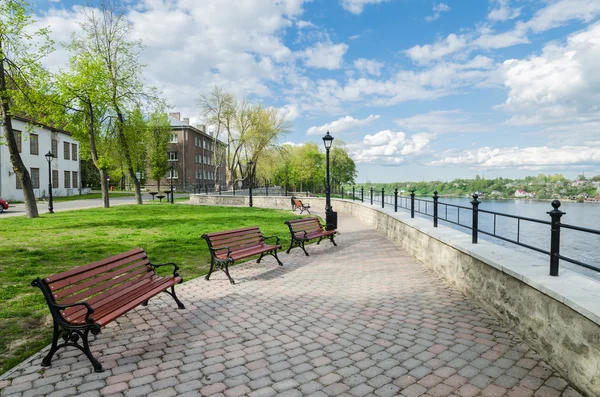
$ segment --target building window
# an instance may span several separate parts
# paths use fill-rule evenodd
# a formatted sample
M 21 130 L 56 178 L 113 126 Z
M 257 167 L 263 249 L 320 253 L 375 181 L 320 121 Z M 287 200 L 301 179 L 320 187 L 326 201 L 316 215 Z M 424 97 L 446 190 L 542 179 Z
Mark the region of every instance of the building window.
M 169 161 L 178 161 L 178 152 L 176 151 L 171 151 L 169 152 L 168 153 L 168 157 Z
M 74 188 L 78 188 L 78 172 L 74 171 L 72 173 L 72 187 Z
M 40 185 L 40 179 L 39 168 L 31 168 L 31 177 L 33 189 L 39 189 Z
M 171 175 L 172 175 L 173 180 L 178 178 L 178 171 L 177 169 L 173 169 L 173 173 L 171 174 L 171 170 L 168 171 L 166 177 L 166 179 L 171 179 Z
M 206 141 L 203 140 L 202 143 L 203 141 L 203 148 L 206 149 Z
M 77 144 L 73 144 L 71 145 L 72 153 L 72 160 L 77 161 L 78 156 L 77 155 Z
M 52 139 L 51 144 L 51 152 L 55 158 L 58 158 L 58 142 L 56 139 Z
M 30 134 L 30 154 L 37 155 L 39 154 L 39 138 L 37 134 Z
M 199 147 L 199 139 L 198 137 L 194 137 L 195 147 Z
M 178 137 L 176 133 L 172 133 L 171 136 L 170 142 L 173 143 L 178 143 Z
M 59 188 L 59 174 L 58 170 L 52 170 L 52 187 L 55 188 Z
M 17 145 L 19 154 L 20 153 L 22 152 L 22 135 L 21 131 L 13 130 L 14 135 Z M 21 187 L 18 188 L 21 189 Z
M 64 145 L 64 159 L 66 160 L 70 160 L 70 143 L 68 142 L 64 142 L 63 147 Z M 65 187 L 67 187 L 66 185 Z
M 71 178 L 70 171 L 64 171 L 64 187 L 66 188 L 70 188 L 71 186 L 70 187 L 71 182 Z

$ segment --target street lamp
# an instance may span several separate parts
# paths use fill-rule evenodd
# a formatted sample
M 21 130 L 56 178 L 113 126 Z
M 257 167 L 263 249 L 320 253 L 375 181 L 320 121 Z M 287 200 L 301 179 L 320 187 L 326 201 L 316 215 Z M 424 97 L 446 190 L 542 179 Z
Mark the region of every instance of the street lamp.
M 330 161 L 329 154 L 334 138 L 330 134 L 328 130 L 327 133 L 323 138 L 322 137 L 326 151 L 326 203 L 325 210 L 327 229 L 337 229 L 337 213 L 333 211 L 331 206 L 330 187 Z
M 171 204 L 175 203 L 174 202 L 173 193 L 173 184 L 174 172 L 174 168 L 172 164 L 170 167 L 170 188 L 171 200 Z
M 53 206 L 52 185 L 52 177 L 51 162 L 53 158 L 55 158 L 54 154 L 50 151 L 45 155 L 45 157 L 48 162 L 49 176 L 49 180 L 48 187 L 49 193 L 48 212 L 50 213 L 54 213 L 53 210 Z
M 252 191 L 253 177 L 252 179 L 253 174 L 252 169 L 254 163 L 251 159 L 249 162 L 248 160 L 249 174 L 249 206 L 252 207 L 253 207 L 253 200 Z

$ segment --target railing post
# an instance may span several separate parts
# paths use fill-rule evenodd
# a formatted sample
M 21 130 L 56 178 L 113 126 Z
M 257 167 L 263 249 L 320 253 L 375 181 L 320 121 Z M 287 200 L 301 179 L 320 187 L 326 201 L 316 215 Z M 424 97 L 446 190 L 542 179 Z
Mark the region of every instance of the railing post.
M 551 217 L 551 236 L 550 259 L 550 276 L 559 276 L 559 264 L 560 242 L 560 233 L 561 225 L 560 221 L 562 216 L 566 213 L 561 211 L 560 212 L 559 208 L 561 204 L 559 200 L 553 200 L 551 204 L 554 210 L 547 212 Z
M 381 200 L 381 205 L 383 209 L 384 207 L 385 202 L 384 195 L 385 191 L 383 187 L 381 193 L 382 193 Z
M 222 194 L 222 189 L 220 188 L 220 184 L 219 187 L 219 196 L 223 195 Z
M 478 196 L 477 194 L 473 194 L 473 199 L 471 203 L 473 207 L 472 224 L 472 243 L 477 245 L 478 241 L 478 206 L 480 203 L 480 201 L 478 201 Z
M 232 185 L 233 189 L 233 196 L 237 195 L 236 194 L 235 189 L 235 183 Z
M 344 198 L 344 189 L 342 185 L 341 190 L 341 194 L 343 200 Z
M 266 195 L 268 198 L 268 189 L 269 187 L 267 183 L 266 188 Z
M 438 198 L 439 200 L 438 191 L 436 190 L 434 191 L 433 200 L 433 225 L 434 227 L 438 227 Z
M 355 201 L 355 187 L 353 184 L 352 191 L 352 200 Z
M 412 193 L 410 194 L 411 200 L 411 218 L 414 218 L 415 211 L 414 210 L 415 195 L 415 191 L 414 189 L 410 191 Z
M 394 212 L 397 212 L 398 206 L 398 190 L 399 189 L 395 188 L 394 193 Z
M 208 195 L 208 186 L 207 185 L 203 186 L 205 187 L 205 194 Z
M 364 202 L 364 186 L 361 186 L 361 202 Z
M 370 189 L 370 204 L 373 205 L 373 192 L 374 190 L 372 186 Z

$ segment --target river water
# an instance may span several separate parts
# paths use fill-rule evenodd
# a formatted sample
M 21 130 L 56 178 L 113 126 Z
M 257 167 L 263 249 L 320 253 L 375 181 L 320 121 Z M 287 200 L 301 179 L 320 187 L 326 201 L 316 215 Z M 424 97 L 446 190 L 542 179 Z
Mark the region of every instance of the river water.
M 546 251 L 550 251 L 550 225 L 542 224 L 505 217 L 497 215 L 495 225 L 495 234 L 512 240 L 516 240 Z M 561 255 L 571 258 L 596 267 L 600 269 L 600 235 L 596 235 L 562 228 L 560 250 Z M 552 209 L 550 202 L 529 200 L 488 200 L 482 199 L 478 209 L 536 219 L 549 222 L 551 217 L 546 213 Z M 442 197 L 438 208 L 439 224 L 451 227 L 461 232 L 470 234 L 472 230 L 441 220 L 444 218 L 462 225 L 471 226 L 472 222 L 472 206 L 469 198 L 446 198 Z M 564 202 L 559 209 L 566 213 L 561 219 L 561 223 L 576 226 L 600 230 L 600 204 L 586 203 Z M 496 238 L 479 233 L 479 239 L 503 246 L 549 261 L 549 256 Z M 562 260 L 559 267 L 570 269 L 600 281 L 600 273 Z M 479 212 L 479 229 L 490 233 L 494 232 L 494 215 Z M 433 215 L 433 204 L 421 202 L 420 211 Z M 386 207 L 393 207 L 393 197 L 386 197 Z M 399 199 L 399 206 L 411 206 L 407 199 Z M 431 198 L 420 198 L 416 199 L 431 201 Z M 414 208 L 419 209 L 419 201 L 417 201 Z M 459 209 L 450 205 L 468 207 Z M 417 214 L 415 215 L 433 219 L 429 216 Z M 398 211 L 408 211 L 399 207 Z M 441 203 L 451 204 L 446 206 Z

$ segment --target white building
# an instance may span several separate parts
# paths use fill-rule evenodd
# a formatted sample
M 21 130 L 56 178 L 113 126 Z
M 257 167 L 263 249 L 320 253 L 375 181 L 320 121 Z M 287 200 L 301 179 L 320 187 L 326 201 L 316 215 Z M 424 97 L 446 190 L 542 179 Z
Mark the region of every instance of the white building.
M 48 197 L 49 169 L 45 156 L 50 150 L 56 157 L 51 161 L 53 196 L 67 196 L 80 194 L 80 180 L 79 143 L 71 137 L 69 133 L 59 129 L 37 124 L 26 123 L 25 119 L 13 116 L 12 123 L 21 157 L 31 176 L 36 198 Z M 9 201 L 24 201 L 23 191 L 18 181 L 11 162 L 8 148 L 6 144 L 0 144 L 0 198 Z

